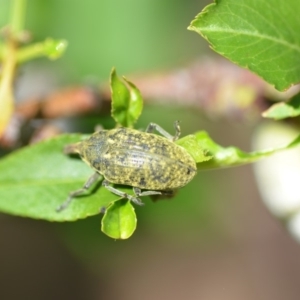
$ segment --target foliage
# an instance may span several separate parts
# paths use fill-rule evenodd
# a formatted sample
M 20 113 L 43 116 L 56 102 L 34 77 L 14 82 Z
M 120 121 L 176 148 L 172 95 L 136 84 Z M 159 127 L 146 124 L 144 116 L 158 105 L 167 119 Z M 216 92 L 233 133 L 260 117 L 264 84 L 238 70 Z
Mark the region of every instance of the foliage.
M 277 103 L 273 105 L 267 110 L 263 113 L 264 117 L 273 119 L 278 120 L 284 119 L 288 117 L 296 117 L 300 115 L 300 94 L 296 94 L 290 101 Z
M 70 192 L 79 189 L 93 172 L 89 167 L 76 157 L 64 155 L 62 151 L 65 145 L 74 143 L 87 137 L 83 135 L 64 134 L 43 142 L 25 147 L 0 159 L 0 211 L 20 216 L 59 222 L 72 221 L 103 213 L 101 229 L 108 236 L 115 239 L 128 239 L 136 229 L 137 220 L 134 207 L 130 201 L 122 199 L 101 186 L 101 180 L 70 204 L 65 210 L 57 213 L 56 208 L 64 201 Z M 213 49 L 240 65 L 249 68 L 282 90 L 299 81 L 300 73 L 299 55 L 300 41 L 297 31 L 296 0 L 292 0 L 288 3 L 274 0 L 283 13 L 278 16 L 278 9 L 272 9 L 270 2 L 255 0 L 246 1 L 222 0 L 208 6 L 198 15 L 189 28 L 203 35 L 210 43 Z M 23 19 L 20 15 L 25 1 L 19 0 L 16 10 L 17 14 L 12 21 L 12 30 L 6 41 L 0 47 L 0 58 L 3 62 L 0 89 L 0 109 L 2 113 L 0 117 L 0 134 L 4 129 L 13 110 L 12 82 L 16 65 L 25 61 L 42 55 L 54 59 L 59 57 L 65 50 L 67 43 L 63 40 L 48 39 L 44 42 L 16 48 L 16 42 L 23 28 L 16 20 Z M 247 153 L 235 147 L 223 147 L 214 142 L 207 132 L 200 131 L 179 139 L 176 143 L 187 150 L 196 161 L 198 170 L 229 167 L 250 163 L 279 151 L 300 145 L 300 136 L 288 144 L 275 148 Z M 116 126 L 133 127 L 141 114 L 143 106 L 143 100 L 140 92 L 136 86 L 125 78 L 120 79 L 114 68 L 111 73 L 110 82 L 112 101 L 111 115 L 116 122 Z M 278 119 L 300 115 L 299 96 L 295 96 L 290 102 L 277 104 L 263 114 L 266 117 Z M 130 187 L 123 186 L 117 188 L 129 194 L 133 193 Z
M 14 75 L 17 65 L 37 57 L 44 56 L 48 57 L 50 59 L 57 59 L 63 54 L 67 46 L 67 42 L 64 40 L 54 40 L 50 38 L 46 39 L 44 42 L 20 46 L 22 43 L 27 42 L 25 32 L 23 28 L 26 4 L 27 0 L 14 0 L 12 3 L 12 11 L 10 23 L 4 35 L 3 41 L 0 41 L 0 62 L 2 63 L 1 68 L 0 95 L 0 109 L 1 113 L 0 118 L 0 136 L 2 135 L 9 122 L 14 110 L 14 100 L 13 87 Z
M 80 160 L 63 154 L 62 150 L 65 145 L 79 141 L 87 137 L 83 135 L 71 135 L 65 134 L 49 140 L 24 148 L 5 157 L 0 160 L 0 210 L 6 213 L 51 221 L 73 221 L 104 212 L 101 228 L 107 235 L 116 239 L 128 238 L 136 228 L 136 216 L 132 204 L 127 201 L 117 201 L 122 199 L 96 184 L 91 191 L 87 192 L 71 203 L 71 205 L 59 213 L 55 210 L 66 198 L 69 192 L 80 188 L 87 179 L 94 172 Z M 184 147 L 194 158 L 200 171 L 209 168 L 220 168 L 234 166 L 255 161 L 274 152 L 299 144 L 300 138 L 296 139 L 292 144 L 280 148 L 250 153 L 246 153 L 234 147 L 223 148 L 213 141 L 206 132 L 201 131 L 178 140 L 177 144 Z M 130 105 L 124 105 L 113 112 L 115 120 L 126 120 L 126 125 L 131 127 L 140 115 L 140 109 L 132 110 Z M 116 97 L 112 98 L 121 103 L 128 101 L 129 90 L 125 91 L 125 88 L 129 89 L 134 85 L 125 86 L 113 71 L 111 75 L 111 87 L 114 94 L 118 93 L 122 83 L 122 92 Z M 127 193 L 132 194 L 130 187 L 119 187 Z M 135 103 L 135 107 L 142 107 L 142 103 Z M 123 119 L 129 112 L 132 117 Z M 142 102 L 141 95 L 135 101 Z M 136 94 L 140 95 L 136 87 L 135 89 Z
M 110 237 L 116 239 L 127 239 L 132 235 L 136 228 L 137 220 L 134 208 L 131 204 L 129 200 L 122 200 L 111 203 L 107 209 L 101 223 L 101 230 L 105 233 Z
M 279 90 L 284 90 L 300 81 L 300 47 L 299 24 L 299 2 L 295 0 L 284 1 L 276 0 L 270 1 L 262 0 L 216 0 L 214 4 L 208 5 L 192 22 L 188 29 L 195 31 L 203 36 L 210 44 L 212 49 L 239 65 L 249 69 L 257 74 L 273 85 Z M 267 117 L 278 119 L 296 116 L 295 109 L 287 109 L 287 105 L 282 105 L 263 115 Z
M 134 84 L 124 78 L 125 83 L 118 77 L 115 69 L 113 69 L 111 75 L 111 88 L 112 106 L 112 110 L 111 112 L 112 116 L 119 126 L 130 127 L 136 122 L 142 111 L 143 105 L 142 97 L 139 91 Z

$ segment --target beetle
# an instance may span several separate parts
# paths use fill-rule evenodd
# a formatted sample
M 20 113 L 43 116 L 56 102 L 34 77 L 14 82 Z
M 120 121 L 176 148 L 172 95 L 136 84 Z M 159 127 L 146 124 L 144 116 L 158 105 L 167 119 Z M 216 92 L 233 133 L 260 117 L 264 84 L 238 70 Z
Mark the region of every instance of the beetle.
M 104 177 L 102 185 L 114 194 L 127 199 L 139 205 L 144 205 L 139 197 L 143 196 L 169 194 L 175 190 L 184 186 L 191 181 L 197 172 L 196 163 L 192 156 L 182 147 L 174 143 L 179 137 L 181 132 L 179 122 L 175 120 L 174 127 L 176 132 L 174 136 L 171 135 L 161 127 L 154 123 L 150 123 L 144 132 L 129 128 L 123 127 L 107 130 L 100 130 L 91 135 L 90 138 L 75 144 L 67 145 L 63 151 L 67 154 L 76 153 L 90 166 L 96 171 L 86 182 L 83 187 L 70 193 L 66 201 L 56 209 L 60 212 L 69 205 L 73 198 L 81 194 L 91 186 L 100 176 Z M 132 186 L 134 195 L 130 195 L 119 190 L 112 186 L 112 184 L 118 184 Z M 154 129 L 162 135 L 153 134 Z

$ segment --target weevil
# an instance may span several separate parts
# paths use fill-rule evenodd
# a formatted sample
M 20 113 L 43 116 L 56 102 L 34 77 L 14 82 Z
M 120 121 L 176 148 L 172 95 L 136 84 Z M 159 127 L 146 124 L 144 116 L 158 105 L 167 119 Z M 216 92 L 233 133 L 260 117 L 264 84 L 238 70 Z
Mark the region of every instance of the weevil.
M 176 132 L 174 136 L 171 135 L 161 127 L 154 123 L 150 123 L 144 132 L 129 128 L 122 127 L 109 130 L 100 130 L 91 135 L 90 138 L 75 144 L 67 145 L 64 150 L 65 154 L 76 153 L 96 172 L 85 182 L 83 187 L 70 193 L 66 201 L 56 209 L 60 212 L 69 205 L 73 198 L 81 194 L 91 186 L 100 176 L 104 177 L 102 185 L 114 194 L 127 199 L 139 205 L 144 205 L 139 197 L 143 196 L 169 194 L 173 191 L 184 186 L 191 181 L 197 172 L 195 160 L 192 157 L 184 148 L 174 143 L 179 137 L 181 132 L 179 122 L 175 121 L 174 126 Z M 130 195 L 119 190 L 111 185 L 116 184 L 132 186 L 134 195 Z M 162 135 L 153 134 L 154 129 Z

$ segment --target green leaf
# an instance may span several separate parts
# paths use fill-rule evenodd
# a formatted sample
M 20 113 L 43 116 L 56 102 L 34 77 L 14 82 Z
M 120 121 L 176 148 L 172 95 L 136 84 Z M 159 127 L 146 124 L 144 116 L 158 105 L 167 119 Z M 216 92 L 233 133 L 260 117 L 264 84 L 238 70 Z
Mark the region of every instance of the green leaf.
M 245 164 L 254 162 L 260 159 L 271 155 L 274 153 L 300 145 L 300 135 L 294 140 L 290 143 L 279 147 L 271 148 L 260 151 L 256 151 L 248 153 L 241 150 L 235 147 L 223 147 L 215 143 L 209 136 L 206 131 L 200 131 L 195 134 L 197 140 L 202 149 L 212 156 L 212 159 L 208 161 L 200 163 L 197 166 L 199 170 L 215 168 L 230 167 L 237 166 Z
M 136 122 L 142 111 L 143 105 L 143 100 L 140 92 L 133 83 L 124 78 L 125 83 L 118 77 L 114 68 L 111 73 L 111 80 L 110 80 L 112 100 L 112 116 L 118 124 L 124 127 L 133 127 L 134 123 Z
M 15 215 L 47 220 L 54 221 L 72 221 L 101 213 L 101 208 L 106 207 L 112 202 L 121 198 L 113 194 L 99 184 L 96 184 L 88 191 L 84 195 L 76 197 L 73 201 L 67 208 L 60 212 L 56 212 L 56 208 L 65 201 L 70 191 L 76 190 L 82 187 L 85 181 L 92 175 L 94 171 L 78 158 L 69 156 L 63 154 L 62 150 L 66 144 L 74 143 L 79 141 L 85 136 L 77 135 L 62 135 L 50 140 L 39 143 L 19 150 L 5 157 L 0 160 L 0 211 Z M 121 190 L 130 193 L 130 188 L 122 187 Z
M 264 0 L 218 0 L 216 3 L 208 5 L 192 22 L 188 29 L 195 31 L 203 36 L 210 44 L 212 49 L 241 66 L 247 68 L 256 73 L 275 86 L 278 90 L 283 90 L 300 81 L 300 43 L 299 0 L 291 0 L 287 1 L 277 0 L 268 1 Z
M 290 101 L 277 103 L 273 105 L 267 110 L 262 113 L 263 117 L 269 118 L 277 120 L 283 119 L 291 117 L 295 117 L 300 115 L 300 94 L 296 94 Z
M 23 47 L 18 50 L 17 57 L 19 63 L 23 63 L 29 60 L 44 56 L 48 57 L 50 59 L 54 60 L 60 58 L 64 53 L 66 49 L 68 44 L 66 40 L 56 40 L 49 38 L 42 42 L 28 45 Z
M 134 208 L 129 200 L 121 200 L 111 204 L 107 209 L 101 223 L 101 230 L 107 235 L 112 238 L 117 239 L 127 239 L 132 235 L 136 228 L 137 220 Z
M 14 152 L 0 160 L 0 212 L 21 216 L 52 221 L 72 221 L 94 215 L 99 214 L 103 208 L 115 203 L 107 212 L 103 225 L 107 234 L 116 238 L 124 238 L 134 231 L 136 221 L 133 217 L 134 212 L 130 211 L 129 205 L 119 201 L 120 197 L 110 192 L 101 185 L 100 181 L 82 195 L 75 198 L 67 208 L 60 212 L 56 212 L 56 208 L 64 202 L 70 192 L 81 188 L 94 171 L 78 158 L 62 154 L 62 149 L 68 144 L 76 143 L 87 136 L 78 135 L 62 135 L 50 140 L 33 145 Z M 209 137 L 207 133 L 203 131 L 179 140 L 178 144 L 186 148 L 198 162 L 197 166 L 199 170 L 234 166 L 252 162 L 280 150 L 294 147 L 300 145 L 300 136 L 291 143 L 281 147 L 248 153 L 242 151 L 234 147 L 225 148 L 217 144 Z M 117 226 L 114 222 L 110 225 L 108 220 L 116 218 L 112 213 L 119 213 L 120 220 Z M 132 187 L 117 187 L 128 194 L 132 194 Z
M 207 156 L 207 151 L 204 151 L 204 150 L 199 142 L 199 141 L 195 135 L 188 135 L 176 141 L 176 145 L 177 144 L 183 147 L 193 157 L 196 163 L 200 163 L 212 159 L 212 156 L 208 155 Z

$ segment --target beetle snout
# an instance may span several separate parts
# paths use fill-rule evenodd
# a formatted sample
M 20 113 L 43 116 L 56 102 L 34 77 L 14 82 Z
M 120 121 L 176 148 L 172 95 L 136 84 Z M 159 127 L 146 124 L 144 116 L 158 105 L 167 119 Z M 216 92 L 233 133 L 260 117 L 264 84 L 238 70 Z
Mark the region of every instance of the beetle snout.
M 77 144 L 70 144 L 65 146 L 63 150 L 63 153 L 66 154 L 70 154 L 77 153 L 79 152 L 78 148 L 78 144 L 80 143 L 75 143 Z

